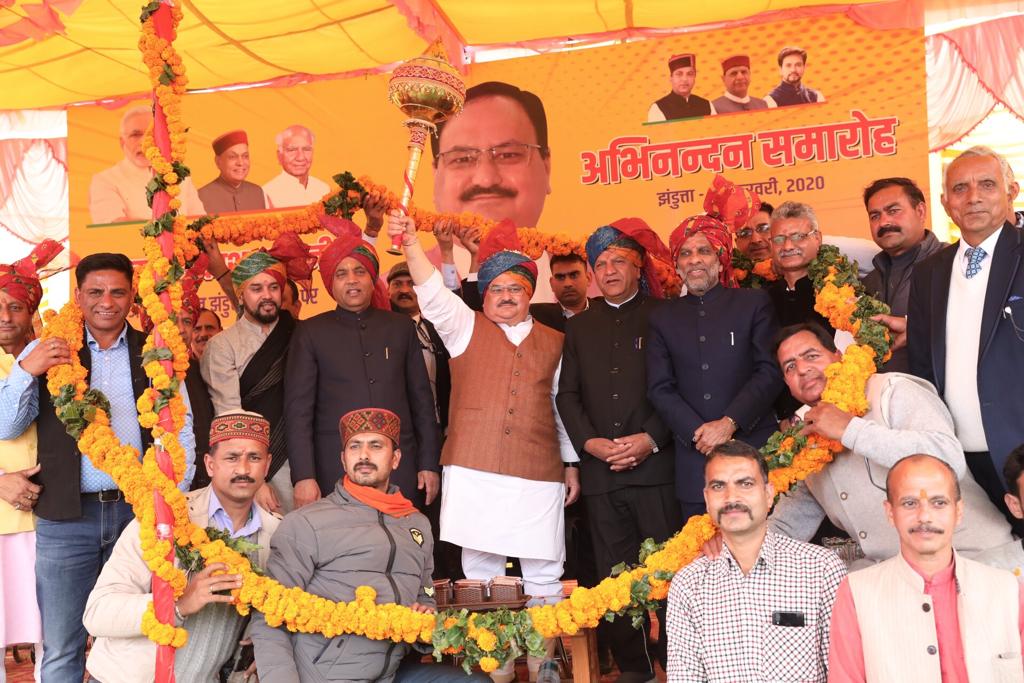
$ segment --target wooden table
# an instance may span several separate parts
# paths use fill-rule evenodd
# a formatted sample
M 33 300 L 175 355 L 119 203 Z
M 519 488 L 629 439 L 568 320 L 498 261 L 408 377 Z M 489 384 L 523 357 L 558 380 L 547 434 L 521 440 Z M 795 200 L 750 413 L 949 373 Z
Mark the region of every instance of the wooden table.
M 576 634 L 567 638 L 572 658 L 572 674 L 574 683 L 598 683 L 601 677 L 597 651 L 596 628 L 586 628 L 581 630 Z

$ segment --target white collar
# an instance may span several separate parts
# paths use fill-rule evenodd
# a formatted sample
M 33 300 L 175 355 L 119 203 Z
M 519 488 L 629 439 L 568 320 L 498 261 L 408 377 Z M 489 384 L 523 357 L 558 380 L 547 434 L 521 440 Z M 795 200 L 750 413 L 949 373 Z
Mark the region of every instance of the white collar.
M 723 94 L 725 98 L 737 103 L 746 104 L 750 102 L 751 98 L 749 94 L 743 98 L 739 98 L 733 95 L 726 90 Z

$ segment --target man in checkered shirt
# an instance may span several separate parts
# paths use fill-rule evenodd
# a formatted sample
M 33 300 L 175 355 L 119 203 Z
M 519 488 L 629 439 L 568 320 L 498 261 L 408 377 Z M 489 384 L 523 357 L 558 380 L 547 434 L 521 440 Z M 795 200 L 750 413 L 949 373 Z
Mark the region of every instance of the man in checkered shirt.
M 769 532 L 766 519 L 775 494 L 764 459 L 754 447 L 732 439 L 714 450 L 705 465 L 705 496 L 708 512 L 720 529 L 725 544 L 718 558 L 700 557 L 674 575 L 668 599 L 668 680 L 672 683 L 736 683 L 774 681 L 826 682 L 830 617 L 838 586 L 847 573 L 844 565 L 834 552 Z

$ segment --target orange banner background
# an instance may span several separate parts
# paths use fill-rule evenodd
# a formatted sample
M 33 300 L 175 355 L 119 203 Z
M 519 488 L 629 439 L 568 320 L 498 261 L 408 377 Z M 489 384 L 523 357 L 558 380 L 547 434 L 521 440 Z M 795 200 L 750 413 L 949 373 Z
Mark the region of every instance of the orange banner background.
M 874 31 L 839 15 L 833 15 L 701 32 L 590 49 L 474 65 L 468 83 L 502 80 L 538 94 L 547 112 L 552 165 L 550 193 L 538 228 L 584 237 L 595 228 L 625 215 L 641 216 L 665 237 L 685 217 L 702 211 L 703 194 L 713 178 L 713 172 L 602 184 L 584 184 L 581 152 L 605 150 L 615 137 L 644 136 L 653 144 L 848 122 L 854 109 L 871 119 L 897 118 L 895 154 L 848 160 L 803 162 L 775 169 L 763 164 L 759 142 L 754 141 L 751 170 L 728 170 L 723 174 L 738 184 L 775 180 L 781 194 L 763 197 L 775 205 L 790 198 L 814 205 L 826 234 L 869 237 L 860 191 L 873 179 L 890 175 L 915 178 L 928 196 L 927 135 L 923 33 L 919 30 Z M 189 165 L 197 188 L 217 175 L 209 142 L 221 133 L 240 127 L 248 132 L 252 166 L 248 179 L 260 185 L 279 173 L 273 137 L 288 125 L 301 123 L 317 133 L 312 175 L 329 182 L 331 176 L 346 169 L 399 190 L 406 157 L 403 115 L 387 101 L 387 75 L 316 83 L 282 89 L 251 89 L 186 96 L 182 112 L 190 127 Z M 645 125 L 648 106 L 670 90 L 667 57 L 681 52 L 696 53 L 698 74 L 694 92 L 712 101 L 723 93 L 720 60 L 735 54 L 748 54 L 751 61 L 751 96 L 762 97 L 780 82 L 776 56 L 781 47 L 796 44 L 809 52 L 803 83 L 825 94 L 824 103 Z M 85 107 L 69 110 L 71 245 L 78 255 L 104 250 L 120 250 L 135 258 L 142 254 L 137 225 L 89 226 L 88 193 L 91 176 L 122 159 L 117 137 L 121 110 Z M 416 202 L 433 206 L 433 171 L 423 162 L 416 189 Z M 692 202 L 659 205 L 659 192 L 693 190 Z M 303 316 L 334 305 L 323 291 Z M 202 296 L 218 294 L 214 283 L 205 283 Z M 381 262 L 384 271 L 395 261 L 385 256 Z

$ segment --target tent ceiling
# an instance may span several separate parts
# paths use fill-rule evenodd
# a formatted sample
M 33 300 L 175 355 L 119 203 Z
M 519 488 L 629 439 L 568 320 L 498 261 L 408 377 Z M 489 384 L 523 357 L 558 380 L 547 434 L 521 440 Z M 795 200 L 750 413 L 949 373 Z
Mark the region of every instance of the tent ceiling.
M 734 0 L 728 3 L 681 2 L 677 0 L 517 0 L 513 2 L 470 0 L 214 0 L 183 0 L 184 18 L 176 45 L 185 58 L 192 90 L 270 81 L 296 75 L 355 75 L 388 69 L 395 63 L 422 53 L 430 41 L 443 37 L 451 55 L 465 46 L 510 45 L 607 33 L 613 38 L 636 29 L 667 29 L 734 20 L 765 12 L 828 4 L 827 0 Z M 0 109 L 53 107 L 145 92 L 149 86 L 136 45 L 141 0 L 0 0 Z M 870 4 L 870 0 L 848 0 L 845 5 Z

